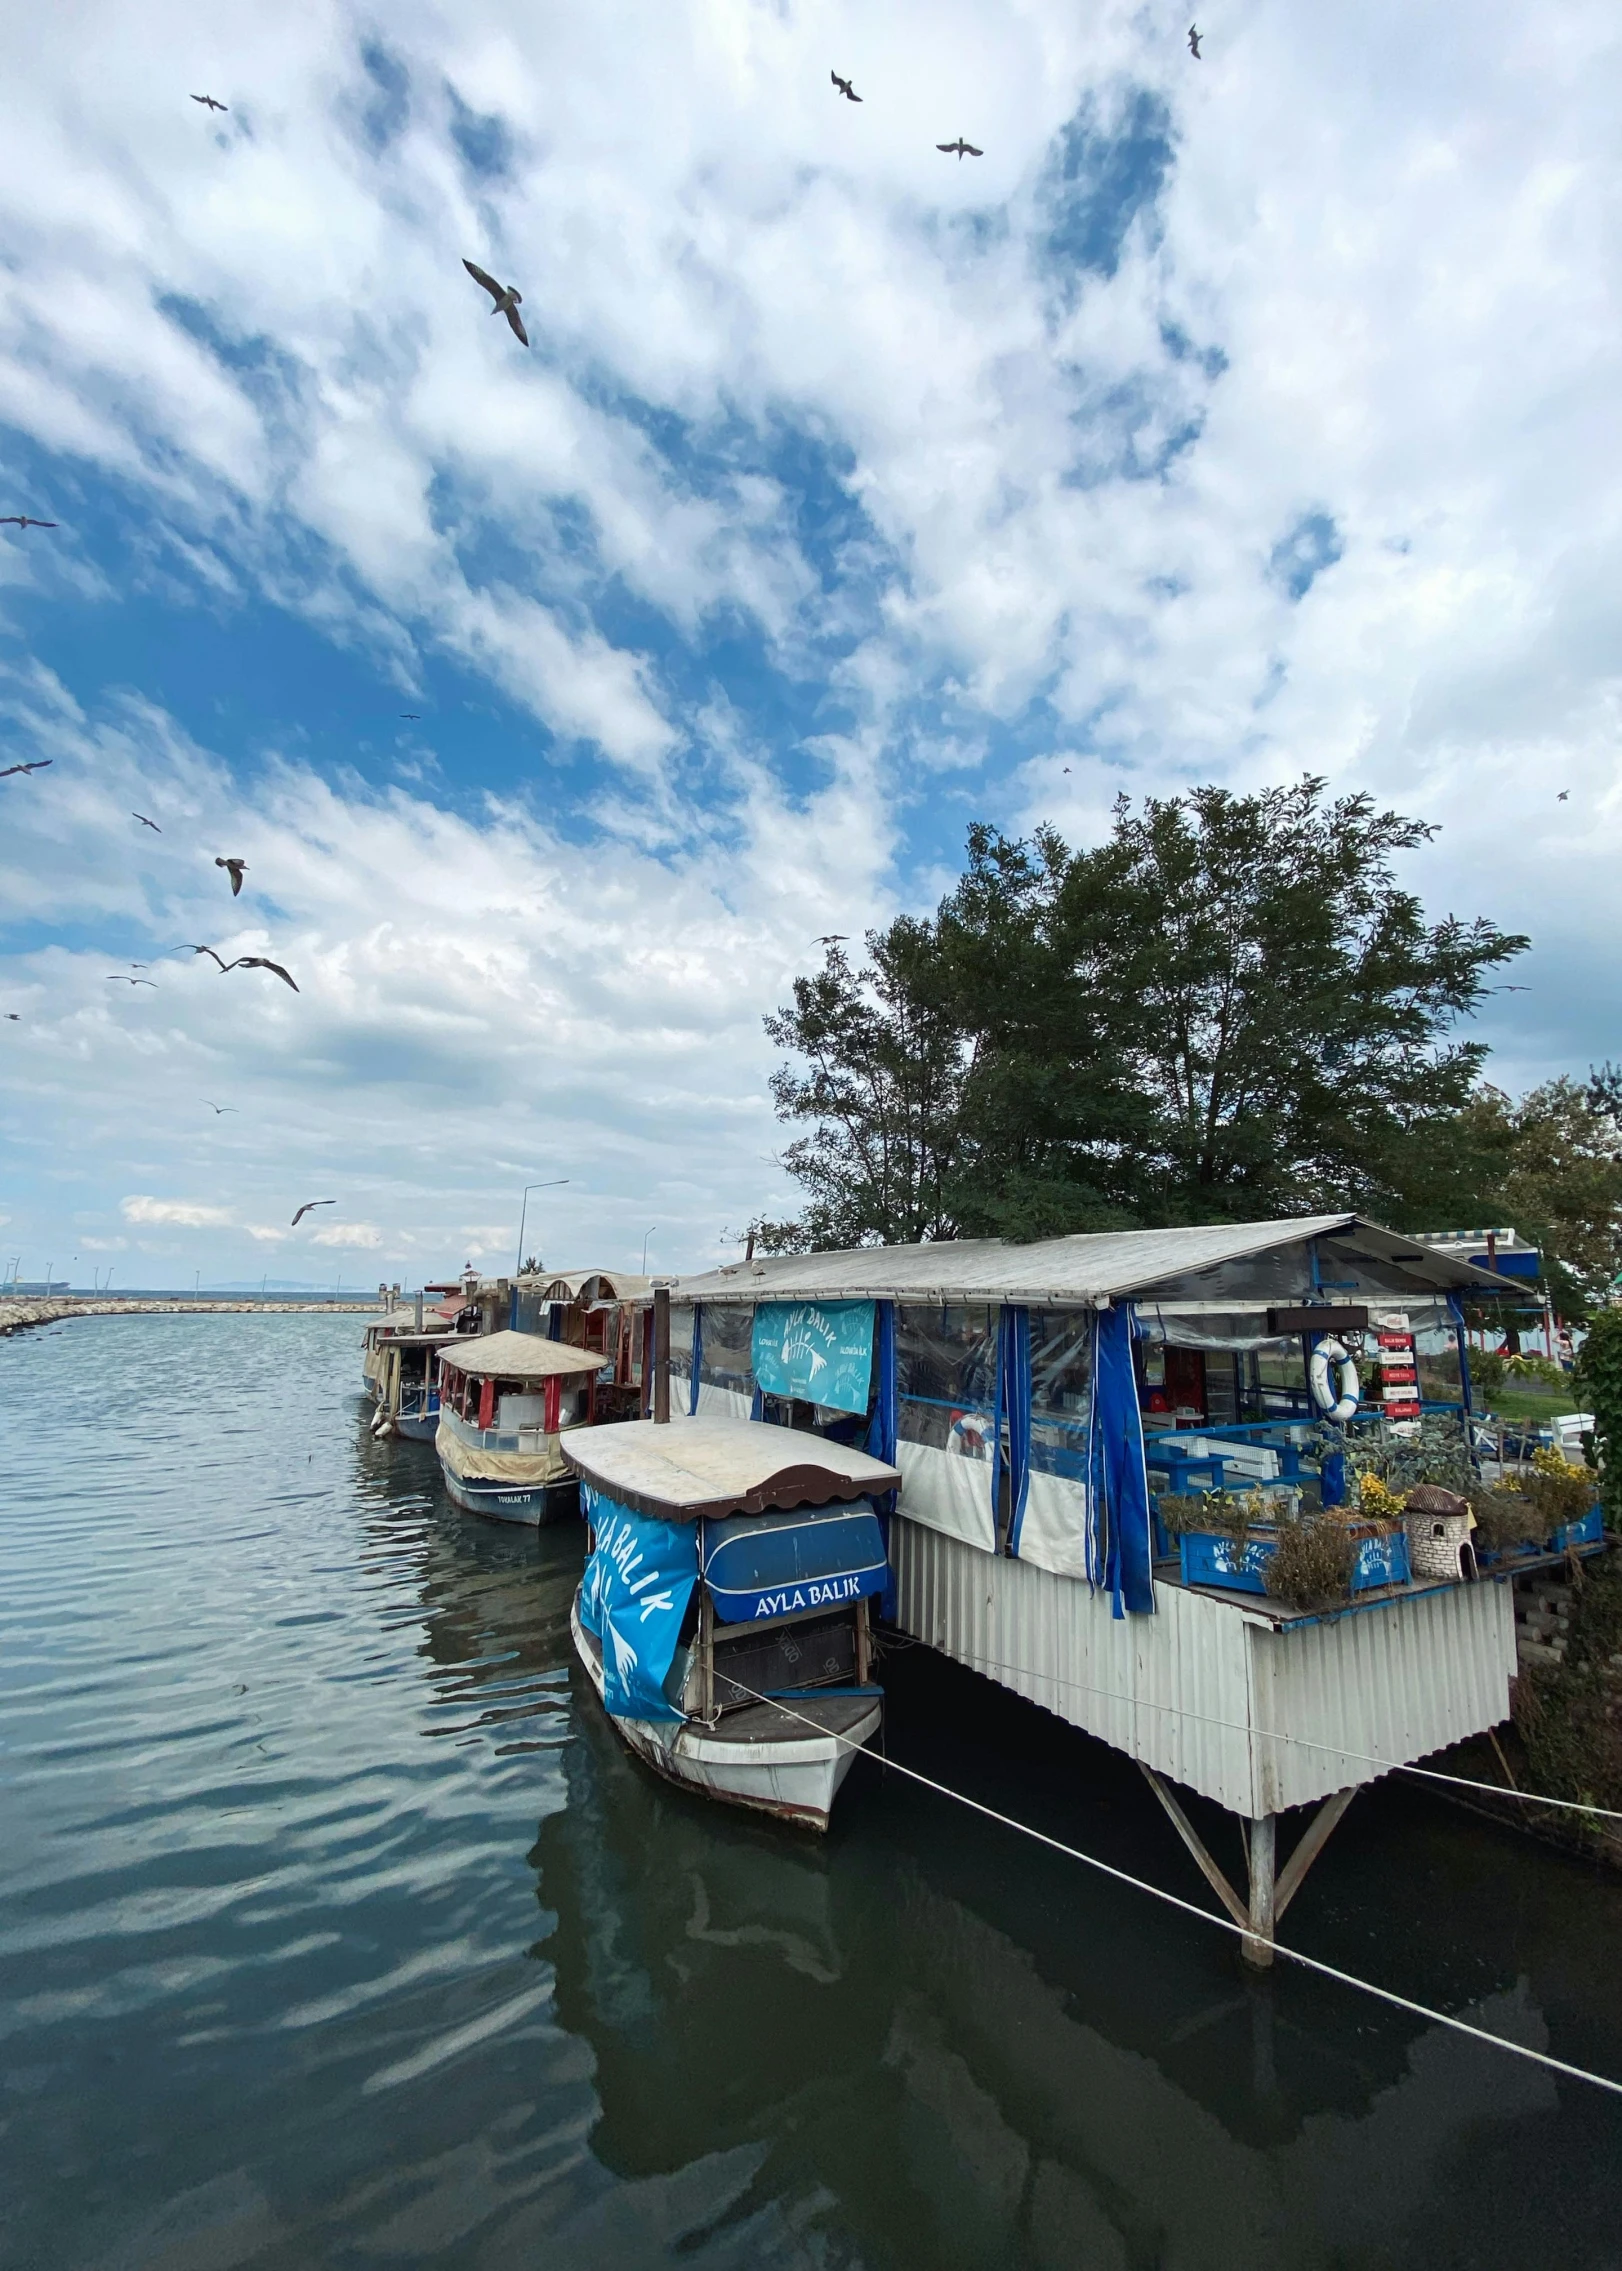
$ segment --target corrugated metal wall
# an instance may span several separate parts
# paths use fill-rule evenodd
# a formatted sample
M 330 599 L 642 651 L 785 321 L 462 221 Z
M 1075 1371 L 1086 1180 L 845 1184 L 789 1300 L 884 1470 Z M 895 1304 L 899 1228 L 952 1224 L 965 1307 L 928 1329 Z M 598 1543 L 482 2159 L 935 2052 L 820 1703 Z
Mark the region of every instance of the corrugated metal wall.
M 1516 1661 L 1512 1586 L 1491 1581 L 1448 1588 L 1289 1632 L 1251 1631 L 1255 1715 L 1258 1811 L 1275 1811 L 1378 1776 L 1368 1757 L 1410 1762 L 1506 1718 Z M 1294 1742 L 1271 1742 L 1261 1730 L 1277 1730 L 1298 1738 Z M 1300 1738 L 1324 1745 L 1345 1744 L 1345 1753 L 1307 1748 Z
M 1182 1783 L 1250 1817 L 1376 1778 L 1379 1770 L 1349 1752 L 1403 1763 L 1505 1718 L 1515 1658 L 1511 1588 L 1494 1583 L 1457 1587 L 1280 1634 L 1230 1603 L 1176 1586 L 1157 1585 L 1157 1615 L 1114 1620 L 1104 1595 L 1015 1559 L 993 1557 L 899 1517 L 891 1527 L 901 1629 Z

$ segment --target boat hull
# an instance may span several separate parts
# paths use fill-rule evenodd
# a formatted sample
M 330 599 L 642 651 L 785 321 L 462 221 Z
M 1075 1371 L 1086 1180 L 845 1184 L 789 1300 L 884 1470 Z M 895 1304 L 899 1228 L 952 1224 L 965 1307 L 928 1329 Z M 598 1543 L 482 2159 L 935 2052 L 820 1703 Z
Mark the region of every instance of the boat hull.
M 804 1732 L 787 1710 L 775 1713 L 785 1730 L 781 1736 L 740 1740 L 719 1731 L 694 1722 L 656 1722 L 609 1717 L 611 1725 L 633 1754 L 665 1779 L 709 1797 L 823 1833 L 827 1830 L 833 1802 L 860 1749 L 877 1734 L 882 1723 L 882 1698 L 875 1696 L 870 1705 L 849 1714 L 850 1723 L 836 1733 Z M 576 1651 L 601 1704 L 605 1700 L 600 1651 L 580 1620 L 578 1591 L 571 1608 L 571 1631 Z M 746 1715 L 751 1720 L 773 1707 L 764 1704 Z
M 395 1427 L 399 1435 L 408 1439 L 433 1442 L 437 1434 L 439 1422 L 438 1403 L 427 1413 L 401 1411 L 395 1418 Z
M 572 1477 L 545 1483 L 531 1484 L 457 1476 L 442 1459 L 441 1465 L 448 1496 L 463 1510 L 492 1519 L 529 1527 L 541 1527 L 579 1516 L 579 1483 Z

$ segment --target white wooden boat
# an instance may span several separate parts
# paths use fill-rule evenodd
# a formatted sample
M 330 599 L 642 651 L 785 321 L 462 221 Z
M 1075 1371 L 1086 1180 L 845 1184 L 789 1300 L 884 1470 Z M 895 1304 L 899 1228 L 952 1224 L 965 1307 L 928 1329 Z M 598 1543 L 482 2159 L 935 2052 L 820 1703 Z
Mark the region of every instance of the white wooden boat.
M 604 1364 L 601 1354 L 529 1334 L 508 1331 L 458 1337 L 439 1354 L 440 1404 L 435 1440 L 449 1497 L 464 1510 L 531 1527 L 566 1519 L 578 1512 L 579 1483 L 561 1448 L 566 1432 L 589 1426 L 595 1416 L 595 1381 Z
M 872 1496 L 896 1487 L 897 1469 L 812 1433 L 729 1418 L 621 1422 L 570 1437 L 564 1453 L 581 1478 L 590 1554 L 570 1620 L 577 1654 L 614 1725 L 632 1752 L 664 1777 L 710 1796 L 822 1831 L 854 1757 L 882 1726 L 883 1693 L 871 1678 L 870 1601 L 888 1579 L 884 1543 Z

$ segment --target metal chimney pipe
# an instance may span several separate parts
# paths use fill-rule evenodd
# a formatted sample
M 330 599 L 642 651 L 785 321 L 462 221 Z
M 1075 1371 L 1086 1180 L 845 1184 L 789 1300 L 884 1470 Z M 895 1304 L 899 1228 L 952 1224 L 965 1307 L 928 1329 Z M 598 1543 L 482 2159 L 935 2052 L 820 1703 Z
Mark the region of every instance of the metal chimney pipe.
M 670 1296 L 668 1287 L 658 1287 L 654 1294 L 654 1402 L 653 1417 L 656 1424 L 668 1424 L 670 1417 Z

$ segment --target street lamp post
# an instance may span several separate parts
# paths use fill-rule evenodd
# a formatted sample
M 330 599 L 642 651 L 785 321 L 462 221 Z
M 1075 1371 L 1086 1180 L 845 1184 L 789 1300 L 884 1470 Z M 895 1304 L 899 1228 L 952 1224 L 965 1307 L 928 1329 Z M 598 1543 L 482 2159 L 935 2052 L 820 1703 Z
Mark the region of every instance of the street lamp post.
M 641 1274 L 646 1275 L 647 1254 L 648 1244 L 654 1231 L 651 1226 L 644 1238 L 642 1253 Z
M 527 1220 L 527 1199 L 532 1191 L 545 1188 L 562 1187 L 570 1181 L 567 1177 L 533 1183 L 524 1187 L 520 1226 L 514 1274 L 514 1294 L 522 1267 L 525 1225 Z

